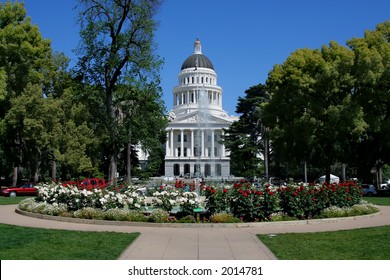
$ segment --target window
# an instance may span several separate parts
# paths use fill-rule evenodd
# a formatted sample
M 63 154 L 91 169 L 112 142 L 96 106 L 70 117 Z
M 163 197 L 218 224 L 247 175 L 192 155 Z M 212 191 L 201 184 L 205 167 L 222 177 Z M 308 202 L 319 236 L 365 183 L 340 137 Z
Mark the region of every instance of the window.
M 211 153 L 211 147 L 208 147 L 207 150 L 208 155 L 206 156 L 211 157 L 212 156 Z
M 184 134 L 184 142 L 187 142 L 187 136 L 188 135 Z
M 214 147 L 214 156 L 217 156 L 215 157 L 219 156 L 218 153 L 218 148 L 216 147 Z
M 216 164 L 215 167 L 215 176 L 221 176 L 221 164 Z
M 187 157 L 187 149 L 188 148 L 184 147 L 184 152 L 183 150 L 184 154 L 184 157 Z
M 184 164 L 184 173 L 186 174 L 190 174 L 190 164 Z
M 199 147 L 194 147 L 194 156 L 196 156 L 196 157 L 201 155 Z
M 179 176 L 180 174 L 180 165 L 178 164 L 174 164 L 174 176 Z
M 211 165 L 209 164 L 205 164 L 205 176 L 211 176 Z
M 178 147 L 177 150 L 177 156 L 180 157 L 181 155 L 181 147 Z

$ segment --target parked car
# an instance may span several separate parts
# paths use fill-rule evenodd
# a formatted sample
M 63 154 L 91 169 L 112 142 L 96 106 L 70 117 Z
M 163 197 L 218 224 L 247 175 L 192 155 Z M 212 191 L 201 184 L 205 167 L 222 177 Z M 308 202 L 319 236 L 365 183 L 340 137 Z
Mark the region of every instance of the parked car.
M 376 195 L 377 193 L 377 191 L 374 185 L 370 184 L 362 184 L 362 189 L 363 195 L 368 196 Z
M 104 179 L 98 178 L 91 178 L 81 181 L 81 183 L 79 185 L 79 189 L 85 189 L 89 190 L 96 189 L 100 189 L 104 188 L 107 184 Z
M 35 196 L 39 193 L 37 193 L 37 189 L 33 186 L 35 186 L 35 183 L 27 182 L 28 183 L 23 183 L 15 187 L 11 187 L 3 189 L 0 190 L 0 195 L 3 196 L 9 197 L 24 196 Z

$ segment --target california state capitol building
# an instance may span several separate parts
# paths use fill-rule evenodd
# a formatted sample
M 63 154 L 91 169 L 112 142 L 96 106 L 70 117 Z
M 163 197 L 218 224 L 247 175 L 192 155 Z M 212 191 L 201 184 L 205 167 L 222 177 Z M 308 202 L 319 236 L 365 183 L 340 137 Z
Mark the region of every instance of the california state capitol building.
M 167 140 L 165 146 L 165 177 L 172 177 L 188 176 L 193 177 L 214 177 L 225 178 L 230 176 L 230 161 L 229 154 L 224 145 L 221 141 L 224 133 L 223 129 L 228 128 L 238 117 L 230 116 L 223 110 L 222 103 L 223 92 L 217 81 L 217 75 L 211 61 L 202 52 L 201 42 L 197 39 L 194 44 L 194 53 L 189 56 L 182 64 L 178 77 L 178 85 L 173 88 L 173 108 L 169 113 L 169 123 L 166 129 L 167 135 Z

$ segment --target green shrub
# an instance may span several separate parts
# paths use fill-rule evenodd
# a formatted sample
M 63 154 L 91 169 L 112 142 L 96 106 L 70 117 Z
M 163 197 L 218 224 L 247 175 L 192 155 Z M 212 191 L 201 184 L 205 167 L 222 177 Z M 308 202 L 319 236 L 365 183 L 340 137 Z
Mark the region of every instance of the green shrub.
M 98 209 L 90 207 L 86 207 L 75 211 L 74 210 L 73 217 L 83 219 L 104 219 L 105 215 L 103 211 L 100 209 Z
M 160 209 L 156 209 L 149 215 L 148 220 L 149 222 L 158 223 L 165 223 L 169 222 L 169 214 L 167 211 Z
M 146 222 L 148 220 L 144 213 L 143 213 L 139 211 L 129 211 L 127 214 L 126 219 L 127 221 L 134 222 Z
M 176 222 L 181 223 L 196 223 L 196 218 L 192 215 L 189 215 L 185 216 L 177 220 Z
M 231 214 L 224 212 L 220 213 L 216 213 L 210 216 L 210 222 L 215 223 L 238 223 L 242 222 L 239 218 L 235 217 Z
M 298 220 L 298 218 L 294 217 L 292 217 L 282 212 L 277 212 L 279 213 L 275 213 L 270 216 L 270 221 L 274 222 L 281 221 L 289 221 Z

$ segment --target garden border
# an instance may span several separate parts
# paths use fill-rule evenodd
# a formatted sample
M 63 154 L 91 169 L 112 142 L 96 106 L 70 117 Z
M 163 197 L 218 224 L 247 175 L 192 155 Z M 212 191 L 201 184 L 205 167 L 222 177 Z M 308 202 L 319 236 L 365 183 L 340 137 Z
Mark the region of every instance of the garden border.
M 264 222 L 233 223 L 161 223 L 139 222 L 118 221 L 106 220 L 102 220 L 84 219 L 68 217 L 54 216 L 24 211 L 16 207 L 15 212 L 21 215 L 35 218 L 63 222 L 86 224 L 121 226 L 148 227 L 157 227 L 180 228 L 234 228 L 257 227 L 265 227 L 268 225 L 296 225 L 311 224 L 330 223 L 334 223 L 351 220 L 356 220 L 362 218 L 367 218 L 379 215 L 383 215 L 381 209 L 375 213 L 365 215 L 345 217 L 335 218 L 314 219 L 300 220 L 286 221 Z

